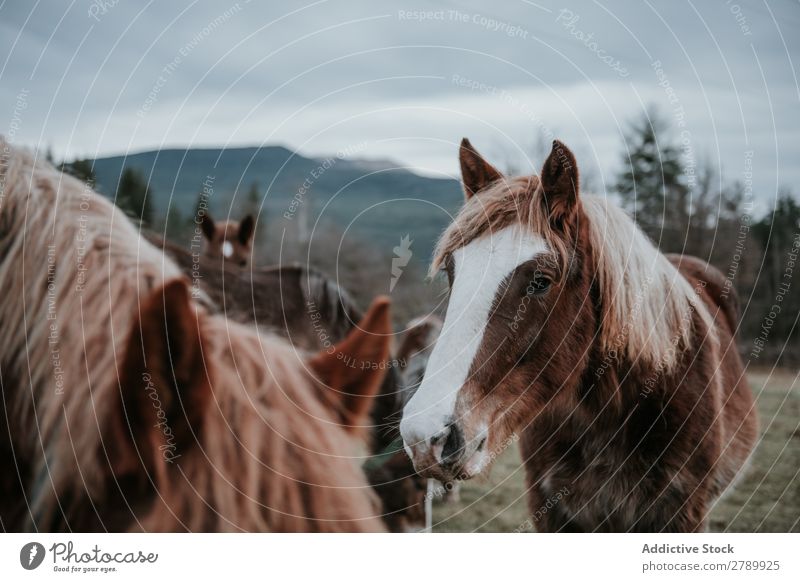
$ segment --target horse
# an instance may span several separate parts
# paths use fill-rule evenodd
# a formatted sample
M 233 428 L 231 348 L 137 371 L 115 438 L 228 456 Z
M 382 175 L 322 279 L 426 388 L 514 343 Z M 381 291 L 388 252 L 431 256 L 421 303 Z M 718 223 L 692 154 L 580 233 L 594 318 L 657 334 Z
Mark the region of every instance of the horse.
M 347 291 L 317 269 L 295 265 L 271 266 L 245 269 L 195 253 L 152 232 L 146 232 L 145 238 L 166 253 L 192 281 L 192 294 L 210 310 L 223 314 L 229 319 L 283 336 L 300 351 L 328 350 L 332 344 L 345 338 L 363 317 L 363 313 Z M 402 392 L 398 366 L 390 362 L 380 393 L 374 397 L 371 413 L 373 421 L 370 438 L 372 448 L 383 449 L 392 442 L 397 431 L 398 401 Z
M 225 314 L 229 319 L 283 335 L 298 351 L 323 350 L 350 334 L 363 314 L 347 291 L 316 269 L 295 265 L 241 269 L 198 255 L 154 233 L 146 233 L 146 238 L 172 258 L 188 277 L 192 277 L 194 293 L 210 310 Z M 407 399 L 409 378 L 406 370 L 413 370 L 414 382 L 419 383 L 417 375 L 423 372 L 432 337 L 423 345 L 417 344 L 424 339 L 430 322 L 412 322 L 403 336 L 398 353 L 387 370 L 385 379 L 377 395 L 372 399 L 371 424 L 366 446 L 372 456 L 364 465 L 365 475 L 380 499 L 382 509 L 381 515 L 389 531 L 397 533 L 420 531 L 425 528 L 425 496 L 427 492 L 427 481 L 416 474 L 409 458 L 398 444 L 398 423 L 402 407 Z
M 707 528 L 707 512 L 745 470 L 758 434 L 758 418 L 736 346 L 737 302 L 719 271 L 696 257 L 668 257 L 659 252 L 626 213 L 603 197 L 580 194 L 578 165 L 574 154 L 557 139 L 538 176 L 506 177 L 484 159 L 466 138 L 459 148 L 465 203 L 437 244 L 430 274 L 444 271 L 449 281 L 449 300 L 442 333 L 434 349 L 422 384 L 404 409 L 399 431 L 418 472 L 441 480 L 468 479 L 485 472 L 497 456 L 519 437 L 530 509 L 537 531 L 701 531 Z
M 6 531 L 269 531 L 334 532 L 384 531 L 377 500 L 351 452 L 367 424 L 371 400 L 383 381 L 391 328 L 388 299 L 377 298 L 357 329 L 326 350 L 300 357 L 285 339 L 230 320 L 209 310 L 192 297 L 188 281 L 174 262 L 140 236 L 136 227 L 111 203 L 80 182 L 0 139 L 4 162 L 0 169 L 0 275 L 10 288 L 0 307 L 0 373 L 3 413 L 0 423 L 0 457 L 7 470 L 0 480 L 0 522 Z M 342 361 L 369 362 L 365 367 L 343 366 Z
M 209 212 L 203 211 L 198 217 L 197 221 L 200 225 L 204 237 L 203 254 L 208 258 L 220 260 L 242 267 L 246 267 L 252 255 L 252 239 L 255 227 L 255 222 L 252 215 L 247 215 L 240 221 L 229 220 L 216 223 Z

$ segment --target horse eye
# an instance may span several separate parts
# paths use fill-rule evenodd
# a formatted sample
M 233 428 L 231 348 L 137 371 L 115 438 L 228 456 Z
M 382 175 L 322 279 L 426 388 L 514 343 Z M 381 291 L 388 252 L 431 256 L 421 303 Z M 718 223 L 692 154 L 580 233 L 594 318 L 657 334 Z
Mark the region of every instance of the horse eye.
M 541 295 L 547 292 L 551 285 L 551 280 L 542 274 L 537 272 L 532 279 L 528 283 L 523 294 L 526 296 L 532 296 Z

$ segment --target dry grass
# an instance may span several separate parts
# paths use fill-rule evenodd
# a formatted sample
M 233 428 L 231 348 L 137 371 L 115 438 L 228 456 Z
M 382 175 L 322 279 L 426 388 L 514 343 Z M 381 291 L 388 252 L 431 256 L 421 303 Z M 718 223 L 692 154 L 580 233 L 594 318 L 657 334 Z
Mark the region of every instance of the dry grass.
M 759 406 L 762 434 L 749 471 L 733 492 L 718 502 L 711 515 L 710 527 L 712 531 L 755 532 L 800 532 L 800 375 L 781 369 L 775 372 L 763 371 L 751 372 L 749 378 Z M 434 532 L 511 532 L 527 521 L 524 475 L 517 447 L 513 445 L 498 458 L 490 476 L 484 480 L 475 480 L 462 484 L 460 503 L 434 505 Z

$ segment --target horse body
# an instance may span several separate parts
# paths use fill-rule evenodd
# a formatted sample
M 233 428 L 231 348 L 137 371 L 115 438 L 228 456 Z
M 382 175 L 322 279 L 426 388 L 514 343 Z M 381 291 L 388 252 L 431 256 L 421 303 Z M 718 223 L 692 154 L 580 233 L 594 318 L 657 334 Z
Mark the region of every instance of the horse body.
M 652 387 L 648 378 L 630 370 L 615 379 L 604 379 L 612 386 L 598 387 L 592 371 L 580 380 L 576 393 L 586 395 L 582 400 L 556 401 L 522 432 L 521 451 L 525 464 L 531 515 L 542 515 L 541 510 L 558 491 L 566 492 L 552 509 L 544 514 L 537 526 L 542 531 L 696 531 L 704 527 L 706 514 L 713 500 L 721 494 L 744 465 L 756 437 L 755 424 L 751 419 L 751 401 L 740 366 L 730 365 L 731 378 L 715 378 L 718 363 L 700 351 L 697 357 L 687 356 L 675 373 L 659 378 Z M 623 395 L 621 406 L 604 406 L 608 401 L 594 398 L 591 391 L 604 391 L 618 390 Z M 721 395 L 717 384 L 734 388 Z M 650 393 L 642 395 L 646 385 Z
M 539 177 L 504 178 L 464 140 L 461 159 L 467 203 L 439 243 L 433 269 L 446 269 L 452 291 L 443 329 L 421 387 L 405 408 L 400 432 L 419 472 L 442 479 L 468 478 L 486 470 L 512 432 L 521 433 L 521 450 L 526 469 L 530 509 L 541 531 L 696 531 L 704 528 L 708 508 L 743 468 L 757 436 L 757 417 L 735 344 L 735 298 L 724 295 L 723 275 L 696 258 L 664 257 L 622 212 L 600 198 L 578 195 L 577 162 L 564 145 L 557 141 Z
M 0 169 L 0 276 L 10 287 L 0 306 L 0 372 L 3 412 L 0 428 L 0 457 L 9 469 L 0 481 L 0 519 L 4 530 L 73 531 L 382 531 L 376 501 L 355 458 L 348 455 L 383 378 L 390 328 L 387 300 L 376 301 L 357 330 L 324 352 L 299 356 L 283 339 L 228 320 L 194 301 L 177 265 L 139 235 L 134 226 L 110 203 L 83 184 L 1 141 L 6 163 Z M 342 356 L 374 362 L 368 372 L 341 366 Z
M 721 297 L 723 274 L 695 257 L 668 256 L 703 302 L 696 305 L 714 315 L 709 329 L 709 319 L 691 312 L 692 350 L 684 349 L 670 372 L 639 363 L 608 364 L 599 345 L 584 346 L 588 356 L 584 370 L 573 387 L 568 379 L 561 380 L 561 394 L 555 396 L 543 413 L 522 432 L 521 447 L 526 469 L 530 514 L 541 515 L 540 531 L 701 531 L 711 502 L 722 494 L 745 464 L 757 435 L 753 401 L 735 345 L 735 297 Z M 577 295 L 590 296 L 595 273 L 588 269 Z M 580 316 L 594 328 L 600 323 L 599 316 L 588 311 Z M 560 491 L 565 492 L 551 510 L 542 513 L 542 508 Z M 592 251 L 586 247 L 577 252 L 587 257 Z
M 173 259 L 185 274 L 194 280 L 193 294 L 204 300 L 208 309 L 239 323 L 254 325 L 261 330 L 282 336 L 301 353 L 329 349 L 353 331 L 364 315 L 348 292 L 322 273 L 312 268 L 293 265 L 242 269 L 218 259 L 194 255 L 189 251 L 150 232 L 146 238 Z M 399 400 L 402 390 L 399 372 L 395 366 L 390 366 L 379 394 L 375 396 L 371 412 L 371 446 L 378 451 L 386 447 L 395 439 Z
M 173 258 L 187 276 L 197 277 L 199 294 L 206 297 L 209 310 L 225 314 L 229 319 L 283 335 L 300 351 L 324 350 L 350 333 L 363 315 L 349 294 L 325 275 L 311 268 L 296 265 L 240 269 L 219 260 L 193 256 L 189 251 L 150 233 L 147 238 Z M 425 512 L 426 480 L 416 474 L 410 460 L 402 450 L 396 451 L 397 426 L 402 407 L 421 381 L 428 358 L 441 324 L 437 317 L 410 323 L 395 357 L 401 368 L 390 367 L 379 392 L 373 399 L 368 445 L 375 458 L 365 464 L 365 474 L 381 501 L 383 519 L 390 531 L 397 532 L 419 531 L 425 528 Z
M 198 298 L 205 299 L 208 308 L 240 323 L 254 324 L 260 329 L 281 335 L 302 350 L 320 350 L 344 338 L 364 315 L 348 292 L 322 273 L 312 268 L 292 265 L 240 268 L 218 258 L 196 254 L 153 233 L 146 233 L 145 238 L 162 250 L 180 267 L 184 274 L 194 280 L 193 292 Z

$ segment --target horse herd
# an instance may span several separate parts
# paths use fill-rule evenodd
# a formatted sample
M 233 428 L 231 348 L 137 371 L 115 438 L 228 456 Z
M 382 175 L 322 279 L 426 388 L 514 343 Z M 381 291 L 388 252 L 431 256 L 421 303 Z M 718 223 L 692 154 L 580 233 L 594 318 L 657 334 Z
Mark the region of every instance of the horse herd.
M 240 531 L 343 532 L 418 531 L 428 525 L 435 481 L 448 485 L 486 473 L 496 457 L 518 436 L 531 515 L 538 531 L 702 531 L 714 503 L 744 471 L 758 435 L 757 414 L 736 347 L 737 303 L 722 275 L 699 258 L 662 255 L 625 214 L 603 198 L 580 194 L 577 161 L 568 148 L 556 140 L 539 176 L 505 177 L 464 140 L 459 151 L 466 203 L 438 242 L 430 273 L 445 272 L 451 290 L 444 320 L 432 315 L 413 321 L 394 343 L 389 298 L 379 296 L 363 314 L 345 291 L 318 271 L 296 266 L 248 267 L 255 221 L 216 223 L 208 216 L 197 223 L 207 241 L 204 257 L 141 230 L 104 197 L 30 153 L 0 140 L 0 276 L 5 292 L 0 302 L 0 383 L 3 415 L 0 421 L 0 525 L 4 531 Z

